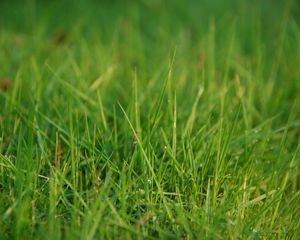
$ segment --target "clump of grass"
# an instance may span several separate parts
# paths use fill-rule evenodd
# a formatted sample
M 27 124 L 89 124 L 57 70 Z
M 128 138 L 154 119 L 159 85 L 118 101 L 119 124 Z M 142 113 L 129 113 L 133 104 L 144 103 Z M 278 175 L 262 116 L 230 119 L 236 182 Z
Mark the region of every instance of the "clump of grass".
M 272 3 L 237 1 L 222 4 L 218 1 L 174 1 L 168 3 L 161 1 L 131 1 L 126 5 L 118 1 L 100 3 L 80 1 L 75 4 L 65 1 L 46 3 L 27 1 L 25 5 L 17 1 L 2 3 L 0 11 L 0 79 L 9 79 L 9 87 L 0 87 L 0 237 L 4 239 L 48 238 L 53 239 L 154 239 L 158 238 L 173 239 L 296 239 L 300 235 L 299 142 L 300 111 L 299 107 L 300 73 L 298 65 L 300 60 L 299 4 L 295 1 Z

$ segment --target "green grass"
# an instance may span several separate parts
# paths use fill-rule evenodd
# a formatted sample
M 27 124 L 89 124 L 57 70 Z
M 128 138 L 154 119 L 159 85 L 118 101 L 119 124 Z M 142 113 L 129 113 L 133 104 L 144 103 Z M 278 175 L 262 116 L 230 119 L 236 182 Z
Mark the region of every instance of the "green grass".
M 0 239 L 249 239 L 299 239 L 300 233 L 300 46 L 300 6 L 298 1 L 245 1 L 162 1 L 156 0 L 128 1 L 43 1 L 0 1 Z

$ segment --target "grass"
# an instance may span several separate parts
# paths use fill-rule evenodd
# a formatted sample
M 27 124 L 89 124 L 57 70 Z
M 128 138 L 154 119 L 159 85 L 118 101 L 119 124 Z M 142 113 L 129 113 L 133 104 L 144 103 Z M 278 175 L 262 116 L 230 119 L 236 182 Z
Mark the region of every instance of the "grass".
M 86 1 L 27 1 L 0 1 L 0 232 L 0 239 L 250 239 L 298 239 L 300 235 L 300 155 L 299 151 L 300 125 L 300 4 L 296 1 L 155 1 Z

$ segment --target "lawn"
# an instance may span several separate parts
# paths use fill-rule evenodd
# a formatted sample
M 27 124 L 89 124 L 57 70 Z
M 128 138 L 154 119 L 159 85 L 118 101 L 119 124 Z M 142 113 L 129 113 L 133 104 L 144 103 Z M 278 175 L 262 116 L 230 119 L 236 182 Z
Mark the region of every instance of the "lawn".
M 222 0 L 135 0 L 77 1 L 0 0 L 0 239 L 229 239 L 300 239 L 300 14 L 300 5 L 298 0 L 273 1 Z

